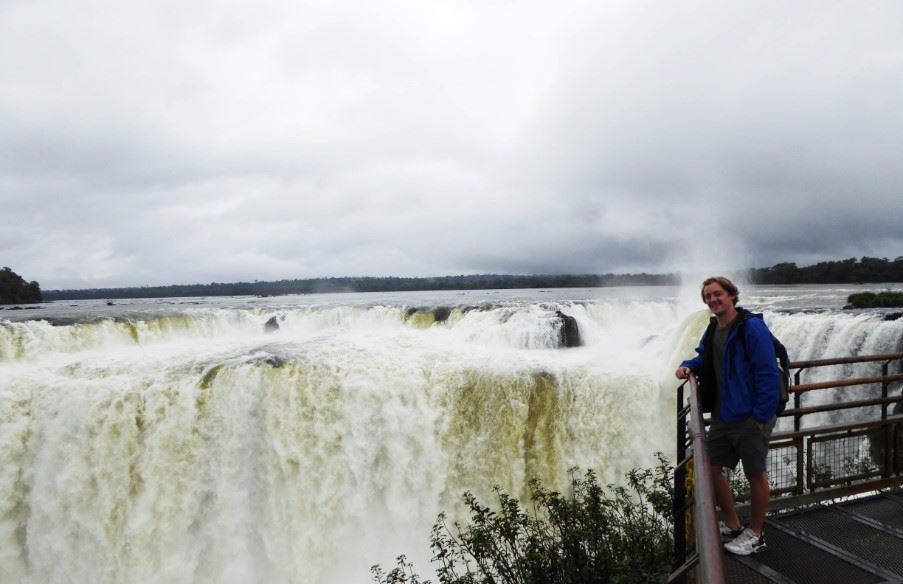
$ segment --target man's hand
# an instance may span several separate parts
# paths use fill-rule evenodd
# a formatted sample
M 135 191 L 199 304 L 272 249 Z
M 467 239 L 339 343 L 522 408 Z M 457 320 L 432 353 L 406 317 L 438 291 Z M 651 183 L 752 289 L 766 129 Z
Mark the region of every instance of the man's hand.
M 678 367 L 675 374 L 678 379 L 688 379 L 691 372 L 692 372 L 690 368 L 686 367 Z

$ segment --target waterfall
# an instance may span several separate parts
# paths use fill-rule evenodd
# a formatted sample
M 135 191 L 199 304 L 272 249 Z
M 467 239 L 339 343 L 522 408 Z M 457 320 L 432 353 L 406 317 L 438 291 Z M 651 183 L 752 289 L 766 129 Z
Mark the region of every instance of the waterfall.
M 373 563 L 391 564 L 396 554 L 406 553 L 424 574 L 429 572 L 428 532 L 440 510 L 462 518 L 461 494 L 465 489 L 490 502 L 494 486 L 523 497 L 533 476 L 552 488 L 565 489 L 568 468 L 595 469 L 603 483 L 619 481 L 628 468 L 652 463 L 654 451 L 673 451 L 674 366 L 691 354 L 708 318 L 703 310 L 690 313 L 672 299 L 623 299 L 575 302 L 506 301 L 466 306 L 366 306 L 200 307 L 160 316 L 109 318 L 55 325 L 39 320 L 0 323 L 0 582 L 362 582 Z M 797 359 L 900 350 L 903 326 L 871 314 L 766 312 L 766 319 Z M 584 346 L 559 349 L 556 311 L 576 317 Z M 268 335 L 265 324 L 274 317 L 280 327 Z

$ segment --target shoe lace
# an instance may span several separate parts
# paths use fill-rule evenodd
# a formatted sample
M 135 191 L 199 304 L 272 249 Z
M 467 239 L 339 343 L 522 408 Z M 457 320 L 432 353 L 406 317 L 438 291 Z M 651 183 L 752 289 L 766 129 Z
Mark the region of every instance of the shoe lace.
M 747 528 L 738 536 L 736 543 L 739 545 L 744 545 L 748 543 L 754 543 L 760 538 L 751 529 Z

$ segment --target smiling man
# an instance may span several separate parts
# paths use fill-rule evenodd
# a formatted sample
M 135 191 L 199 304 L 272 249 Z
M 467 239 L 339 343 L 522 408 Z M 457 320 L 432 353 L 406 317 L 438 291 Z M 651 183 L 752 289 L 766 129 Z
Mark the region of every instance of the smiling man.
M 774 426 L 780 398 L 780 378 L 772 335 L 761 316 L 737 306 L 739 291 L 731 281 L 723 276 L 705 279 L 702 285 L 702 298 L 713 315 L 698 347 L 696 357 L 681 363 L 676 372 L 678 379 L 686 379 L 692 371 L 699 379 L 703 412 L 711 412 L 711 425 L 708 432 L 710 470 L 717 502 L 722 512 L 721 536 L 726 540 L 725 549 L 734 554 L 747 555 L 766 549 L 763 526 L 770 493 L 766 466 L 769 436 Z M 734 500 L 723 468 L 734 468 L 741 459 L 751 490 L 751 516 L 749 526 L 744 529 L 737 514 Z

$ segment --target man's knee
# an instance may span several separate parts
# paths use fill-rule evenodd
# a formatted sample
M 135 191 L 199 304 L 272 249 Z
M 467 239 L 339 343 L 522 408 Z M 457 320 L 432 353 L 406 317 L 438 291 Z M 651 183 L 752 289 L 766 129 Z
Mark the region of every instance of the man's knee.
M 761 473 L 753 474 L 747 474 L 746 476 L 747 480 L 752 488 L 764 486 L 767 488 L 769 486 L 768 479 L 768 475 L 766 471 Z

